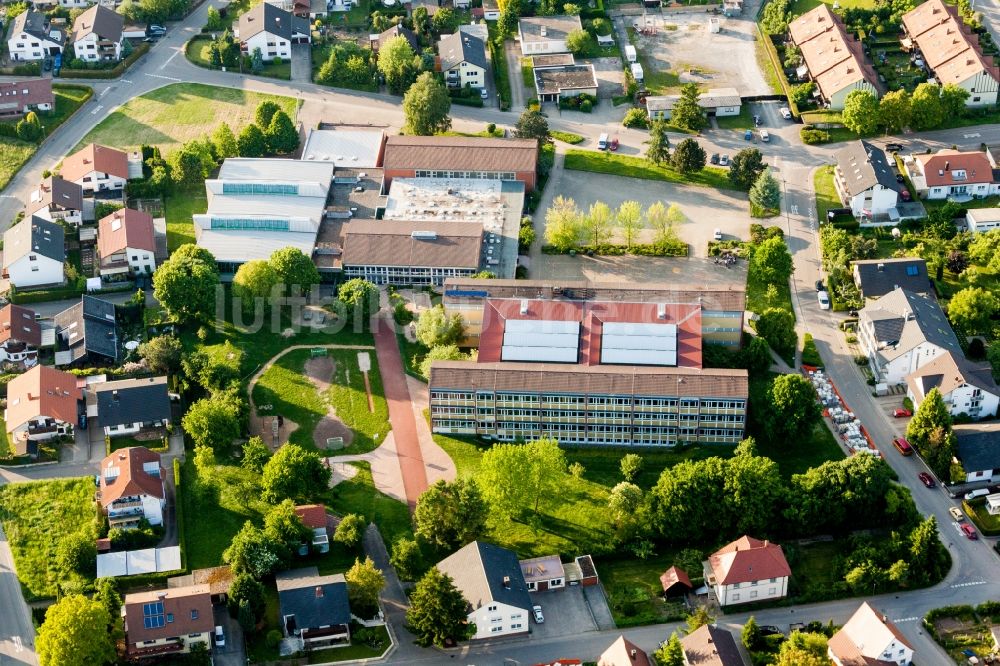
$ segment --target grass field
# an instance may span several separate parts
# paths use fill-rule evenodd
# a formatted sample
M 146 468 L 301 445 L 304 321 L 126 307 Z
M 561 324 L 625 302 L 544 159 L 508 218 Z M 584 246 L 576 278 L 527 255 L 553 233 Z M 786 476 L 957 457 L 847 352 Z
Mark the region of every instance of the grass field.
M 201 67 L 208 69 L 217 69 L 211 65 L 210 49 L 212 41 L 209 36 L 199 36 L 190 40 L 186 45 L 185 54 L 189 61 Z M 280 64 L 265 63 L 262 71 L 254 75 L 285 80 L 289 80 L 291 76 L 291 62 L 284 62 Z M 230 68 L 239 72 L 239 67 Z
M 169 85 L 133 99 L 111 114 L 88 133 L 78 145 L 84 145 L 93 142 L 118 148 L 133 148 L 145 144 L 157 146 L 166 151 L 192 139 L 203 138 L 223 122 L 227 122 L 237 134 L 244 125 L 253 121 L 256 106 L 262 101 L 270 99 L 278 103 L 295 121 L 299 100 L 289 97 L 269 95 L 236 89 L 189 83 L 178 83 Z
M 817 219 L 821 224 L 827 220 L 827 210 L 844 207 L 834 186 L 834 168 L 831 164 L 817 168 L 814 174 L 814 187 L 816 194 L 816 211 Z
M 741 109 L 739 114 L 735 116 L 717 116 L 716 121 L 720 129 L 740 130 L 753 129 L 754 125 L 752 115 L 750 111 L 749 105 L 741 105 Z
M 204 187 L 200 185 L 177 189 L 164 200 L 164 212 L 166 220 L 168 249 L 171 253 L 181 245 L 188 243 L 195 243 L 193 214 L 203 213 L 207 211 L 207 199 Z
M 584 142 L 584 137 L 578 134 L 556 130 L 550 132 L 551 138 L 570 144 L 578 144 Z
M 389 547 L 397 539 L 404 536 L 412 538 L 413 530 L 407 505 L 383 494 L 376 489 L 373 482 L 369 463 L 365 462 L 353 463 L 359 470 L 356 476 L 339 484 L 328 492 L 325 499 L 328 508 L 339 514 L 356 513 L 364 515 L 367 520 L 377 525 L 385 542 Z
M 609 152 L 601 152 L 571 149 L 565 154 L 564 169 L 601 173 L 626 177 L 696 185 L 721 189 L 731 189 L 726 169 L 708 166 L 698 172 L 690 174 L 683 174 L 669 166 L 658 166 L 643 158 L 621 155 Z
M 57 595 L 57 585 L 66 583 L 66 576 L 58 569 L 56 553 L 61 542 L 69 536 L 81 533 L 96 539 L 96 512 L 93 497 L 95 488 L 92 476 L 30 483 L 17 483 L 0 487 L 0 517 L 10 543 L 19 577 L 28 600 L 52 597 Z
M 24 142 L 14 138 L 0 137 L 0 188 L 5 187 L 20 169 L 31 157 L 37 148 L 36 144 Z
M 842 9 L 874 9 L 876 5 L 875 0 L 804 0 L 795 0 L 788 9 L 789 15 L 797 16 L 809 11 L 822 4 L 832 5 L 836 4 Z

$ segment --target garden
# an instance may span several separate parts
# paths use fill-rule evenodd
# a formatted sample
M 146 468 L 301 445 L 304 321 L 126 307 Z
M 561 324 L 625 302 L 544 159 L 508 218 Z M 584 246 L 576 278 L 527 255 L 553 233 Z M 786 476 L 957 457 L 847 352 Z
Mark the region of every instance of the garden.
M 970 660 L 974 657 L 981 662 L 983 658 L 995 652 L 995 643 L 991 634 L 991 629 L 1000 623 L 1000 602 L 990 601 L 975 607 L 969 605 L 951 606 L 934 609 L 923 618 L 922 622 L 925 629 L 956 663 L 975 663 Z

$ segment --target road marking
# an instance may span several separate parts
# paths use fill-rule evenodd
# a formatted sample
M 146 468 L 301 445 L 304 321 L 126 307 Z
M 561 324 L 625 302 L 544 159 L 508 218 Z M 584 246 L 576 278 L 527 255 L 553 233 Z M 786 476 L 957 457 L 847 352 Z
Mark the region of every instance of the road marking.
M 112 87 L 105 88 L 99 95 L 99 97 L 102 97 L 111 91 L 114 87 L 115 86 L 110 86 Z
M 986 584 L 986 581 L 974 581 L 976 582 L 971 582 L 956 584 L 949 586 L 952 588 L 959 588 L 975 586 Z
M 130 83 L 128 84 L 134 83 L 130 80 L 126 79 L 120 79 L 121 82 L 126 83 Z
M 150 73 L 146 73 L 146 75 L 155 78 L 163 79 L 172 81 L 181 83 L 182 79 L 175 77 L 154 74 Z
M 970 134 L 965 134 L 962 136 L 966 139 L 980 138 L 982 134 L 978 133 L 972 133 Z
M 91 111 L 91 115 L 95 115 L 99 112 L 104 108 L 103 105 L 99 105 Z
M 790 211 L 792 215 L 799 215 L 799 210 L 797 204 L 791 204 L 790 207 Z
M 13 640 L 15 647 L 15 652 L 23 652 L 23 647 L 21 637 L 17 635 L 13 636 Z
M 159 67 L 160 70 L 164 69 L 171 61 L 174 57 L 178 55 L 179 51 L 180 50 L 175 50 L 173 54 Z
M 913 617 L 894 619 L 893 622 L 898 624 L 898 623 L 915 621 L 920 620 L 920 617 L 915 616 Z

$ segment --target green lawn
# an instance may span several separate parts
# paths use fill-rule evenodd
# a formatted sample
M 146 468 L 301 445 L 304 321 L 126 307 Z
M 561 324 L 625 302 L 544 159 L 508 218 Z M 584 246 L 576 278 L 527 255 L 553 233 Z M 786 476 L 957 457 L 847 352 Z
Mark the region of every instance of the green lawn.
M 188 42 L 185 49 L 185 55 L 189 61 L 201 67 L 209 69 L 218 69 L 211 64 L 210 50 L 212 41 L 210 37 L 205 35 L 195 37 Z M 291 80 L 291 63 L 287 61 L 282 63 L 265 63 L 262 71 L 254 75 L 286 80 Z M 230 71 L 241 71 L 239 66 L 230 69 Z
M 223 122 L 227 122 L 236 133 L 253 120 L 256 107 L 260 102 L 269 99 L 278 103 L 295 120 L 299 103 L 298 99 L 252 92 L 233 88 L 218 87 L 191 83 L 179 83 L 169 85 L 133 99 L 113 112 L 86 135 L 79 145 L 94 142 L 119 148 L 134 148 L 144 144 L 157 146 L 166 151 L 190 140 L 203 138 Z
M 19 170 L 31 157 L 37 148 L 36 144 L 24 142 L 14 138 L 0 137 L 0 188 L 5 187 Z
M 834 0 L 795 0 L 789 8 L 788 13 L 792 16 L 797 16 L 805 13 L 824 3 L 830 5 L 835 4 Z M 841 9 L 852 9 L 856 8 L 865 9 L 874 9 L 876 5 L 875 0 L 835 0 Z
M 757 441 L 759 454 L 771 458 L 776 461 L 783 476 L 789 478 L 794 474 L 800 473 L 829 461 L 844 458 L 844 453 L 827 426 L 822 420 L 814 426 L 813 434 L 806 440 L 790 443 L 782 442 L 770 437 L 758 437 Z
M 189 243 L 195 243 L 193 215 L 207 212 L 207 199 L 203 185 L 198 185 L 180 188 L 164 200 L 164 212 L 166 220 L 168 249 L 171 253 L 181 245 Z
M 736 447 L 722 444 L 716 445 L 677 447 L 671 450 L 644 450 L 636 452 L 643 458 L 643 465 L 639 474 L 635 477 L 634 482 L 642 488 L 650 488 L 654 486 L 663 470 L 685 460 L 699 460 L 715 456 L 725 458 L 730 457 Z M 635 452 L 623 449 L 587 448 L 566 449 L 566 456 L 569 463 L 580 462 L 585 468 L 584 479 L 611 488 L 623 480 L 620 467 L 622 457 L 626 454 Z
M 818 223 L 824 223 L 827 219 L 827 211 L 836 208 L 842 208 L 843 206 L 835 187 L 834 182 L 834 167 L 831 165 L 826 165 L 816 169 L 814 176 L 814 187 L 816 194 L 816 212 Z
M 369 411 L 362 373 L 358 369 L 358 350 L 332 349 L 327 352 L 336 364 L 331 388 L 327 395 L 319 394 L 310 380 L 304 374 L 304 364 L 310 357 L 310 350 L 304 349 L 291 352 L 281 357 L 260 379 L 254 388 L 254 401 L 256 405 L 274 405 L 273 413 L 285 415 L 300 426 L 291 436 L 289 440 L 307 448 L 314 448 L 313 432 L 317 423 L 328 412 L 328 404 L 333 404 L 338 417 L 355 432 L 353 443 L 345 452 L 362 453 L 372 450 L 382 442 L 391 427 L 388 421 L 388 408 L 383 396 L 382 385 L 374 350 L 368 351 L 372 366 L 369 376 L 375 411 Z
M 731 189 L 727 175 L 728 169 L 707 166 L 701 171 L 690 174 L 683 174 L 669 166 L 658 166 L 643 158 L 621 155 L 609 152 L 601 152 L 571 149 L 566 152 L 564 165 L 567 170 L 574 170 L 601 173 L 626 177 L 695 185 L 720 189 Z
M 608 561 L 599 561 L 597 565 L 602 582 L 608 597 L 608 603 L 616 624 L 620 628 L 680 620 L 687 614 L 687 610 L 681 602 L 666 602 L 662 595 L 662 585 L 659 578 L 664 571 L 676 563 L 676 551 L 671 550 L 643 560 L 636 558 L 625 558 Z M 688 570 L 689 576 L 693 579 L 702 577 L 701 571 Z
M 770 38 L 762 33 L 759 29 L 754 36 L 755 56 L 759 68 L 766 80 L 771 91 L 775 94 L 786 94 L 782 81 L 782 77 L 778 72 L 769 54 L 768 47 L 763 40 Z
M 367 520 L 377 525 L 386 544 L 390 546 L 399 537 L 413 537 L 413 529 L 407 505 L 379 492 L 374 486 L 369 462 L 359 462 L 353 464 L 360 469 L 356 476 L 335 486 L 326 495 L 326 504 L 329 509 L 339 514 L 356 513 L 364 515 Z
M 385 626 L 380 626 L 365 631 L 372 632 L 375 637 L 372 641 L 380 647 L 376 650 L 368 644 L 359 642 L 353 634 L 351 645 L 342 647 L 313 651 L 308 654 L 308 664 L 321 664 L 341 661 L 376 658 L 382 655 L 390 644 L 388 632 Z
M 90 538 L 97 537 L 96 508 L 93 498 L 95 489 L 93 476 L 28 483 L 16 483 L 0 487 L 0 517 L 12 549 L 19 578 L 28 600 L 54 597 L 57 593 L 57 586 L 70 583 L 66 574 L 58 568 L 56 555 L 61 542 L 70 535 L 83 534 Z
M 754 125 L 752 116 L 749 105 L 741 105 L 740 115 L 734 116 L 717 116 L 716 121 L 720 129 L 738 130 L 753 129 Z
M 110 438 L 110 444 L 108 448 L 108 453 L 124 448 L 137 447 L 144 447 L 157 452 L 164 453 L 168 451 L 169 445 L 168 440 L 140 440 L 130 436 L 119 436 Z

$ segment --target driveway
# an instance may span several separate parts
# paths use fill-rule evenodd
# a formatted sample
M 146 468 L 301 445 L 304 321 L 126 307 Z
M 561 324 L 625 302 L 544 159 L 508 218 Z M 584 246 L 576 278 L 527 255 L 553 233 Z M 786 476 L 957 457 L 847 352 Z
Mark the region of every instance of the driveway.
M 291 80 L 295 82 L 303 82 L 307 83 L 311 82 L 311 48 L 309 44 L 292 44 L 291 69 Z
M 541 624 L 536 623 L 532 616 L 531 623 L 532 640 L 544 639 L 595 631 L 599 628 L 581 586 L 568 586 L 561 589 L 534 593 L 530 593 L 532 603 L 541 605 L 545 621 Z
M 534 96 L 535 90 L 526 91 L 521 70 L 521 52 L 518 41 L 508 40 L 505 43 L 504 53 L 507 61 L 512 99 L 511 111 L 518 112 L 524 108 L 526 96 Z
M 215 625 L 223 627 L 225 638 L 225 645 L 221 647 L 212 646 L 213 654 L 213 662 L 215 666 L 244 666 L 247 662 L 243 632 L 236 619 L 231 618 L 225 605 L 216 605 L 214 609 Z

